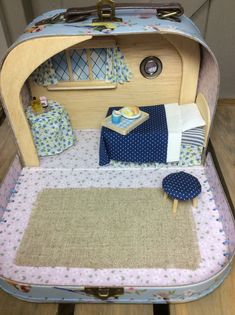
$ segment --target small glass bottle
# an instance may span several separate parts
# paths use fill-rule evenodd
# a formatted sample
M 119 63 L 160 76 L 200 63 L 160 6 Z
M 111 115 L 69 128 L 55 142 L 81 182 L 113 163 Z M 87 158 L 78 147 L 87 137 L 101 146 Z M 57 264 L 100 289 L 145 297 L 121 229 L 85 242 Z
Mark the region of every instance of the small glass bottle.
M 31 103 L 32 109 L 35 114 L 39 114 L 43 113 L 43 108 L 40 102 L 41 101 L 35 98 L 37 97 L 33 97 L 33 99 Z
M 45 96 L 41 96 L 39 99 L 42 106 L 44 110 L 47 110 L 48 108 L 48 102 L 46 97 Z

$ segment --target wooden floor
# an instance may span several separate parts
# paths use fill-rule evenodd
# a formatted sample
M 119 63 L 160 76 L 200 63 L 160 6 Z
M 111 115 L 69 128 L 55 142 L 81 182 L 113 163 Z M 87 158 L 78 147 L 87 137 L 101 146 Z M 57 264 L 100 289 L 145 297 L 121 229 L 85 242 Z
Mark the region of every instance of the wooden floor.
M 0 126 L 0 182 L 4 177 L 7 170 L 8 169 L 11 162 L 15 155 L 17 150 L 13 134 L 6 119 L 5 119 L 3 123 Z
M 4 292 L 0 292 L 0 315 L 74 315 L 139 315 L 153 315 L 152 305 L 77 305 L 75 308 L 72 304 L 70 307 L 56 304 L 37 304 L 20 301 L 10 296 Z M 235 204 L 235 123 L 235 105 L 231 105 L 227 102 L 226 105 L 222 105 L 218 107 L 211 138 L 217 154 L 218 159 L 227 183 L 233 203 Z M 225 281 L 223 285 L 208 296 L 198 301 L 184 304 L 174 304 L 170 306 L 171 315 L 235 315 L 235 265 L 229 277 Z M 3 177 L 16 151 L 12 135 L 5 121 L 0 128 L 0 179 Z M 160 310 L 158 314 L 163 314 Z

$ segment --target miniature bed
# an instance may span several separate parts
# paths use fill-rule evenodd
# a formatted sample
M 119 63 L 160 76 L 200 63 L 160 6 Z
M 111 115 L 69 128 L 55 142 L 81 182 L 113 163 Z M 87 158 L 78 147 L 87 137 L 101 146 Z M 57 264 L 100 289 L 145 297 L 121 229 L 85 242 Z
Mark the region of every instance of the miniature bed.
M 183 163 L 188 166 L 197 165 L 201 164 L 202 151 L 205 143 L 204 130 L 205 123 L 202 118 L 196 104 L 189 104 L 182 106 L 175 104 L 166 104 L 168 105 L 145 106 L 139 108 L 145 113 L 149 114 L 149 119 L 135 129 L 128 135 L 124 137 L 116 132 L 111 131 L 108 127 L 103 127 L 101 131 L 100 152 L 99 164 L 104 165 L 108 164 L 112 158 L 112 160 L 128 162 L 145 163 L 168 163 L 177 162 L 178 165 Z M 121 108 L 113 107 L 108 110 L 107 116 L 111 115 L 113 111 Z M 188 155 L 191 149 L 191 159 L 187 160 L 183 158 Z
M 3 102 L 18 144 L 20 160 L 17 155 L 0 189 L 2 216 L 0 227 L 1 236 L 0 261 L 1 287 L 15 296 L 26 300 L 49 302 L 67 302 L 162 303 L 194 300 L 212 291 L 222 282 L 229 272 L 234 254 L 235 233 L 233 216 L 221 184 L 211 154 L 206 150 L 218 95 L 219 75 L 216 59 L 193 23 L 185 16 L 180 16 L 180 22 L 164 20 L 156 18 L 154 9 L 137 11 L 130 10 L 118 12 L 123 21 L 99 25 L 93 24 L 91 18 L 83 22 L 50 24 L 33 26 L 39 21 L 65 11 L 61 10 L 47 13 L 33 21 L 26 31 L 10 49 L 2 64 L 1 73 L 1 91 Z M 186 160 L 175 163 L 127 163 L 112 161 L 106 166 L 99 166 L 100 126 L 110 106 L 151 106 L 155 104 L 177 104 L 181 105 L 195 103 L 205 124 L 203 128 L 203 147 L 196 159 L 193 152 L 192 162 Z M 73 145 L 59 155 L 38 156 L 35 139 L 27 117 L 31 96 L 43 96 L 62 105 L 70 118 L 76 139 Z M 198 178 L 202 187 L 197 209 L 182 201 L 176 215 L 171 212 L 171 200 L 163 202 L 162 181 L 169 173 L 184 171 Z M 112 47 L 118 47 L 122 53 L 132 75 L 125 80 L 116 80 L 114 74 L 108 80 L 105 74 L 99 75 L 92 70 L 98 64 L 90 62 L 97 49 L 107 49 L 107 54 L 112 52 Z M 55 80 L 54 73 L 46 85 L 35 82 L 39 65 L 44 66 L 59 55 L 64 67 L 61 71 L 61 63 Z M 141 63 L 147 56 L 156 56 L 161 62 L 161 69 L 154 78 L 148 79 L 139 69 Z M 75 67 L 81 68 L 81 60 L 86 73 L 82 70 L 76 80 L 71 80 Z M 147 237 L 147 230 L 151 230 L 150 238 L 144 244 L 139 255 L 138 244 Z M 76 53 L 80 56 L 75 63 L 64 62 Z M 80 212 L 71 205 L 85 199 Z M 95 230 L 96 234 L 94 241 L 101 253 L 94 251 L 93 241 L 89 241 Z M 70 231 L 84 240 L 74 243 Z M 174 229 L 178 246 L 169 236 Z M 57 212 L 50 208 L 52 202 L 57 210 L 64 204 L 64 208 Z M 138 264 L 138 259 L 144 258 L 143 266 Z M 122 201 L 124 194 L 127 201 L 124 208 Z M 41 199 L 49 194 L 46 204 Z M 142 212 L 135 216 L 139 206 Z M 146 204 L 146 214 L 143 206 L 142 199 Z M 91 219 L 91 212 L 98 213 Z M 32 219 L 37 225 L 32 228 Z M 54 243 L 46 243 L 51 238 Z M 153 208 L 156 203 L 160 209 Z M 142 222 L 135 220 L 140 216 Z M 91 210 L 84 211 L 84 206 Z

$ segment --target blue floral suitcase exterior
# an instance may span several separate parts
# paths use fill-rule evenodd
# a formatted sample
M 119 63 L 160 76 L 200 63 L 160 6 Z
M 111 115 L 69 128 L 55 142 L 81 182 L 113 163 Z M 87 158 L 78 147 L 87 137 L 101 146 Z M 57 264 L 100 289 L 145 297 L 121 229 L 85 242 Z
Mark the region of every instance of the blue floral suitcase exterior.
M 0 284 L 2 289 L 23 300 L 39 302 L 112 303 L 174 303 L 195 300 L 211 292 L 221 284 L 230 271 L 234 254 L 235 234 L 233 215 L 219 178 L 208 143 L 217 101 L 219 85 L 219 70 L 215 56 L 192 21 L 179 11 L 180 7 L 166 8 L 150 6 L 117 8 L 115 13 L 111 2 L 106 1 L 104 5 L 98 6 L 98 22 L 92 14 L 82 10 L 78 16 L 71 9 L 68 19 L 78 18 L 68 22 L 65 10 L 57 10 L 46 13 L 34 20 L 8 51 L 1 65 L 1 94 L 3 103 L 18 144 L 19 151 L 0 187 L 1 230 L 0 259 Z M 46 187 L 52 188 L 103 187 L 126 187 L 126 182 L 131 187 L 146 187 L 161 187 L 162 179 L 170 173 L 179 170 L 189 172 L 198 178 L 202 186 L 202 192 L 199 203 L 205 212 L 194 211 L 200 248 L 201 261 L 197 269 L 171 268 L 74 268 L 65 266 L 41 267 L 17 265 L 14 259 L 28 222 L 32 205 L 39 191 Z M 98 164 L 100 125 L 109 107 L 144 106 L 173 103 L 186 104 L 195 102 L 205 122 L 203 142 L 199 148 L 185 146 L 178 163 L 152 163 L 146 160 L 140 163 L 116 161 L 105 167 Z M 30 97 L 44 95 L 51 100 L 51 111 L 36 117 L 31 110 Z M 78 153 L 73 150 L 74 138 L 73 129 L 80 142 Z M 107 130 L 102 139 L 104 147 L 111 137 Z M 64 135 L 56 138 L 62 130 Z M 77 79 L 71 81 L 71 75 Z

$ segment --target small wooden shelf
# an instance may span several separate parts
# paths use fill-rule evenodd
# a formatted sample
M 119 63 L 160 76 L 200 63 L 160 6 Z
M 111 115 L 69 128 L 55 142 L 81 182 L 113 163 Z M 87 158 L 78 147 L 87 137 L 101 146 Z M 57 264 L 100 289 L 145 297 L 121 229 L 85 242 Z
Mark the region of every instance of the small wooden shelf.
M 117 86 L 117 84 L 112 82 L 109 83 L 109 82 L 99 80 L 93 81 L 82 81 L 70 82 L 72 81 L 66 82 L 60 82 L 54 85 L 50 85 L 46 87 L 49 91 L 60 90 L 80 90 L 107 89 L 115 89 Z

